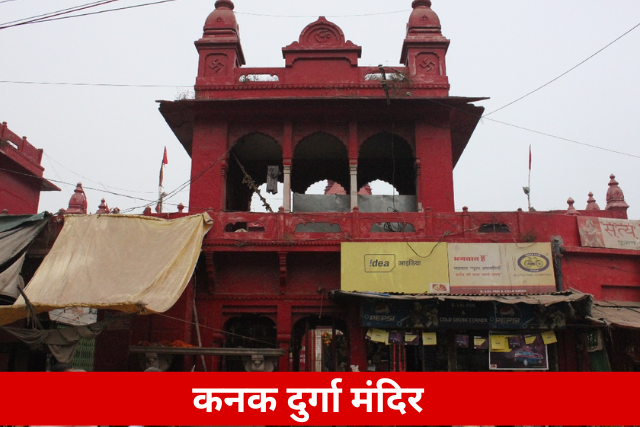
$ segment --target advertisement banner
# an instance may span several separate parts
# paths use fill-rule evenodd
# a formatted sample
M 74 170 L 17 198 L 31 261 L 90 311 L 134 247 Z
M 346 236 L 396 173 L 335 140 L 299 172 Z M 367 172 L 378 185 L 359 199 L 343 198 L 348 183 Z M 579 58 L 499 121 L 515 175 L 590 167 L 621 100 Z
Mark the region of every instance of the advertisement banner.
M 410 329 L 414 328 L 418 329 L 438 327 L 438 310 L 436 306 L 436 301 L 432 300 L 413 301 L 389 299 L 370 299 L 362 302 L 362 326 L 377 328 L 395 328 Z
M 541 334 L 516 335 L 510 334 L 497 334 L 491 333 L 489 337 L 490 344 L 489 361 L 489 370 L 548 370 L 549 368 L 547 347 L 544 342 Z
M 627 249 L 632 250 L 640 250 L 640 221 L 633 220 L 587 217 L 577 217 L 580 238 L 582 246 L 601 248 Z
M 453 243 L 448 245 L 448 255 L 450 274 L 450 290 L 452 294 L 517 294 L 554 292 L 556 288 L 550 243 L 474 244 Z
M 449 293 L 449 273 L 447 255 L 447 244 L 442 242 L 411 242 L 395 243 L 381 242 L 353 243 L 347 242 L 341 244 L 341 290 L 348 291 L 363 291 L 385 293 L 409 293 L 413 294 L 434 293 Z
M 458 329 L 503 329 L 507 330 L 544 329 L 562 329 L 566 327 L 566 309 L 564 304 L 555 304 L 548 306 L 543 306 L 524 304 L 509 304 L 491 301 L 449 300 L 424 299 L 420 300 L 371 298 L 363 301 L 361 305 L 362 315 L 362 326 L 371 328 L 426 329 L 433 328 Z

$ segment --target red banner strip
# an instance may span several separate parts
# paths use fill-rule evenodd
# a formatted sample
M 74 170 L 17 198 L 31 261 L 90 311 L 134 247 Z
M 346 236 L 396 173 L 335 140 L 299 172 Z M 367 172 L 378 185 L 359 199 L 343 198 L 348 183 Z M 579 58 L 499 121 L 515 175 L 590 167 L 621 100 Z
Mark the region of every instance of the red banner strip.
M 3 424 L 16 425 L 355 425 L 627 425 L 640 423 L 637 399 L 637 385 L 640 381 L 640 373 L 560 373 L 536 372 L 440 373 L 105 373 L 64 372 L 60 373 L 0 373 L 3 386 L 1 420 Z

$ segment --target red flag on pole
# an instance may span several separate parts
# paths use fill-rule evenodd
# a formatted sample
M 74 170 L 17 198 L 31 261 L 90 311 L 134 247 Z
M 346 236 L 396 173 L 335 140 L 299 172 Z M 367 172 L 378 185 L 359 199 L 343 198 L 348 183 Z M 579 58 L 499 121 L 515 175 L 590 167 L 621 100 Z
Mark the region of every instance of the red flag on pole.
M 531 151 L 531 144 L 529 147 L 529 171 L 531 171 L 532 158 Z M 165 152 L 165 158 L 166 156 L 166 150 Z
M 163 159 L 161 165 L 159 177 L 159 186 L 162 187 L 163 185 L 163 175 L 164 165 L 168 164 L 167 153 L 166 147 L 164 148 L 164 152 Z

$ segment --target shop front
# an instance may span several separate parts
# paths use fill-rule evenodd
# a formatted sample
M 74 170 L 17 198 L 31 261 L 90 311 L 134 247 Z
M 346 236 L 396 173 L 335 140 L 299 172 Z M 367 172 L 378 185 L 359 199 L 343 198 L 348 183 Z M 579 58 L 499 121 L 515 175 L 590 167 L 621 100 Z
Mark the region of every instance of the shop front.
M 351 337 L 352 359 L 366 361 L 366 371 L 398 371 L 417 372 L 440 371 L 510 371 L 529 370 L 560 371 L 569 369 L 558 355 L 575 354 L 575 346 L 572 340 L 563 341 L 565 336 L 574 334 L 575 327 L 581 326 L 585 317 L 589 315 L 592 299 L 588 294 L 567 292 L 542 295 L 516 296 L 464 296 L 385 294 L 336 291 L 332 295 L 338 304 L 359 308 L 361 334 Z

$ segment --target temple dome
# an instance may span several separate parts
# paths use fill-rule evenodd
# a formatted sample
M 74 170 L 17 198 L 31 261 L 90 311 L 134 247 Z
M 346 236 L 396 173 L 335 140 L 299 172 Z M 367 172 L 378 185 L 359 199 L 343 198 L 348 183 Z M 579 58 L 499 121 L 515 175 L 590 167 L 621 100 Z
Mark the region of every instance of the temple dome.
M 206 19 L 204 27 L 204 35 L 210 35 L 217 34 L 221 32 L 233 31 L 237 35 L 239 31 L 239 27 L 236 20 L 233 10 L 235 6 L 231 0 L 218 0 L 215 4 L 215 9 Z
M 441 33 L 441 26 L 440 21 L 436 13 L 431 8 L 431 0 L 414 0 L 412 4 L 413 10 L 410 16 L 407 26 L 407 34 L 409 35 L 413 33 Z

